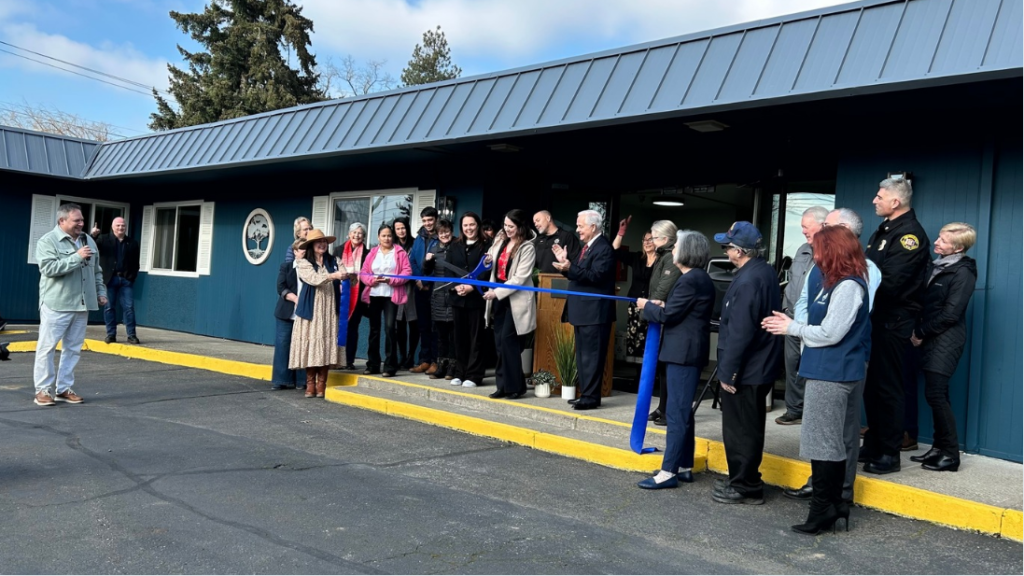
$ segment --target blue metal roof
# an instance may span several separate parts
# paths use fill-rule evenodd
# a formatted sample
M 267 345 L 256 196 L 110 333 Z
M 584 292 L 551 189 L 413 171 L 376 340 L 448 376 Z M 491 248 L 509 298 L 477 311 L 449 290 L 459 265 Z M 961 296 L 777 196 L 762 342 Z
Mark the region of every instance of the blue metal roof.
M 530 67 L 341 100 L 313 104 L 104 144 L 89 168 L 87 178 L 154 174 L 490 139 L 668 117 L 679 117 L 731 109 L 1019 76 L 1024 66 L 1021 0 L 869 0 L 603 52 Z
M 82 178 L 90 159 L 100 143 L 91 141 L 3 126 L 0 126 L 0 170 L 10 170 L 59 177 Z

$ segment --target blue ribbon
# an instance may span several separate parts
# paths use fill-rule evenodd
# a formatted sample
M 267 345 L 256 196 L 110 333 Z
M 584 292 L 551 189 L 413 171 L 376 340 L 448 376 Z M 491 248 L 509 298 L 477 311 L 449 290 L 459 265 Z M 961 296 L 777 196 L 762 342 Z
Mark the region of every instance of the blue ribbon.
M 347 342 L 347 334 L 350 299 L 350 293 L 351 289 L 348 280 L 341 280 L 340 303 L 337 317 L 339 317 L 337 342 L 338 346 L 346 346 Z
M 521 285 L 511 285 L 474 279 L 477 275 L 491 268 L 491 264 L 485 264 L 486 257 L 484 257 L 470 275 L 472 277 L 459 278 L 459 283 L 474 286 L 483 293 L 482 288 L 502 288 L 534 292 L 608 299 L 632 302 L 636 302 L 635 298 L 621 296 L 597 294 L 586 292 L 552 289 Z M 440 277 L 428 276 L 386 274 L 378 274 L 362 273 L 360 274 L 371 278 L 376 276 L 388 278 L 403 279 L 409 281 L 432 282 L 438 281 Z
M 655 322 L 649 322 L 643 358 L 636 406 L 630 436 L 630 448 L 638 454 L 645 454 L 657 451 L 655 447 L 643 447 L 649 414 L 655 376 L 657 368 L 662 329 L 661 325 Z

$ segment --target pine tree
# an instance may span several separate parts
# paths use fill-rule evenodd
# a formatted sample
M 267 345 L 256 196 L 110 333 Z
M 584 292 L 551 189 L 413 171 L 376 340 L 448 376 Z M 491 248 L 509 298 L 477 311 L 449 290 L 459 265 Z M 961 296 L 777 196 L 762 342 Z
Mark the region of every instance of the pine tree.
M 193 53 L 177 46 L 188 67 L 188 71 L 169 64 L 170 82 L 169 92 L 178 105 L 174 108 L 154 90 L 158 111 L 151 114 L 150 128 L 156 130 L 170 129 L 240 117 L 324 99 L 324 94 L 318 87 L 315 57 L 309 50 L 313 22 L 301 15 L 302 9 L 289 0 L 211 0 L 202 13 L 169 13 L 180 29 L 207 49 Z M 293 56 L 300 69 L 293 69 L 289 63 Z
M 424 84 L 444 80 L 458 78 L 463 71 L 451 62 L 450 49 L 441 27 L 437 26 L 436 30 L 428 30 L 423 35 L 423 45 L 417 44 L 413 50 L 412 57 L 401 75 L 402 82 L 407 86 Z

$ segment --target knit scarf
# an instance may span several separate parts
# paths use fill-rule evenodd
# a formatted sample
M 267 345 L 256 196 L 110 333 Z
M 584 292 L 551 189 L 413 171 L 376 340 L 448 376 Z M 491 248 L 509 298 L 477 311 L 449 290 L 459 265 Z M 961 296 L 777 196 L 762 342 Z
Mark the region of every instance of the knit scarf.
M 361 267 L 365 244 L 361 244 L 353 251 L 352 242 L 349 240 L 343 244 L 343 251 L 342 262 L 348 272 L 359 271 Z M 350 318 L 359 301 L 360 291 L 358 288 L 359 280 L 346 280 L 350 285 L 348 304 L 348 315 Z
M 949 255 L 936 258 L 932 264 L 931 272 L 928 283 L 930 284 L 936 276 L 950 266 L 960 261 L 964 255 L 963 251 Z

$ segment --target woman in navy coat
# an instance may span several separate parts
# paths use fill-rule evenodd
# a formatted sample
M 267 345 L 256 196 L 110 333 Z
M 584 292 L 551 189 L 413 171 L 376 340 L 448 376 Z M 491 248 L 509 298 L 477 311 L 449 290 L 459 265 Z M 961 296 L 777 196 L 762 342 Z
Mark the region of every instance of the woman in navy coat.
M 638 298 L 637 304 L 647 322 L 657 322 L 663 326 L 660 352 L 658 360 L 666 364 L 668 395 L 665 416 L 667 423 L 667 439 L 662 468 L 654 477 L 641 481 L 637 486 L 646 489 L 676 488 L 680 481 L 691 482 L 694 453 L 694 424 L 692 418 L 692 404 L 702 369 L 708 364 L 710 348 L 710 322 L 715 296 L 715 287 L 705 270 L 709 257 L 709 240 L 702 234 L 688 229 L 677 232 L 672 262 L 682 273 L 673 286 L 665 302 Z

